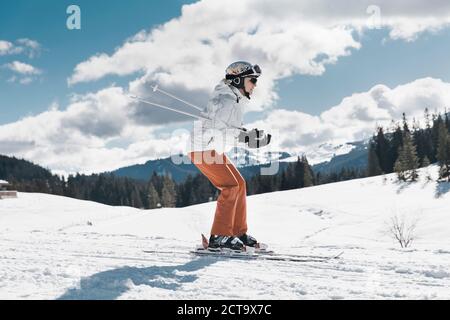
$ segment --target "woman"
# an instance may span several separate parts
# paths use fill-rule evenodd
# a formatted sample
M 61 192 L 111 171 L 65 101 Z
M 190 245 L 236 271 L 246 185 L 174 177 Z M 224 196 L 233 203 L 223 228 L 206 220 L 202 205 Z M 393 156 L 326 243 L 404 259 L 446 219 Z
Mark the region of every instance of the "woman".
M 218 199 L 209 242 L 209 248 L 225 248 L 233 250 L 245 250 L 245 246 L 257 246 L 257 240 L 247 234 L 246 189 L 245 180 L 233 164 L 224 153 L 226 145 L 231 141 L 235 143 L 237 139 L 242 142 L 242 136 L 246 134 L 242 130 L 243 108 L 250 98 L 256 85 L 257 79 L 262 73 L 259 67 L 243 61 L 238 61 L 230 65 L 226 70 L 226 77 L 215 88 L 211 98 L 203 114 L 210 120 L 202 120 L 196 123 L 191 134 L 191 142 L 193 146 L 189 156 L 198 169 L 204 174 L 215 187 L 221 191 Z

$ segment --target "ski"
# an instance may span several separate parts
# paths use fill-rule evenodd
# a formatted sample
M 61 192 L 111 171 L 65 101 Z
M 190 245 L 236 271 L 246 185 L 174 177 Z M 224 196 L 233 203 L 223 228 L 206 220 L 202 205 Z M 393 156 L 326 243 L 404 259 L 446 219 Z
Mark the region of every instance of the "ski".
M 200 256 L 223 258 L 242 259 L 255 260 L 282 261 L 295 262 L 324 262 L 329 261 L 334 259 L 338 259 L 343 255 L 343 251 L 336 255 L 326 256 L 316 256 L 298 255 L 284 254 L 268 253 L 270 254 L 253 252 L 241 251 L 241 252 L 229 250 L 217 250 L 205 249 L 201 247 L 197 248 L 190 253 Z
M 190 252 L 197 255 L 202 256 L 223 257 L 227 258 L 248 259 L 254 259 L 278 261 L 305 262 L 319 261 L 320 262 L 327 261 L 340 258 L 344 252 L 343 251 L 337 254 L 328 256 L 308 255 L 284 254 L 276 253 L 268 248 L 267 244 L 258 244 L 256 248 L 248 247 L 247 246 L 245 251 L 236 251 L 228 249 L 209 248 L 207 239 L 202 233 L 202 245 L 197 247 L 196 249 Z
M 190 251 L 172 250 L 143 250 L 144 253 L 157 254 L 163 254 L 176 255 L 181 254 L 186 255 L 193 254 L 199 256 L 206 256 L 222 258 L 247 259 L 253 259 L 277 261 L 306 262 L 323 262 L 338 259 L 345 253 L 342 251 L 337 254 L 329 255 L 307 255 L 283 253 L 277 253 L 269 249 L 267 244 L 259 243 L 256 248 L 250 247 L 246 247 L 246 251 L 236 251 L 229 249 L 209 248 L 209 243 L 206 237 L 202 233 L 202 244 Z
M 286 253 L 288 254 L 280 253 L 272 253 L 274 254 L 268 253 L 269 255 L 280 256 L 285 256 L 295 258 L 299 258 L 318 259 L 323 259 L 327 260 L 338 259 L 344 254 L 344 251 L 342 251 L 338 253 L 333 255 L 308 255 L 292 254 Z
M 217 251 L 213 251 L 206 249 L 199 248 L 190 251 L 172 250 L 174 251 L 165 250 L 167 251 L 157 250 L 143 250 L 144 253 L 151 254 L 183 255 L 189 255 L 194 254 L 200 256 L 206 256 L 230 258 L 255 259 L 263 259 L 263 255 L 265 260 L 282 261 L 326 261 L 340 258 L 344 252 L 343 251 L 338 254 L 334 255 L 327 256 L 325 255 L 321 256 L 317 255 L 305 255 L 289 254 L 269 252 L 265 253 L 263 252 L 255 253 L 247 252 Z

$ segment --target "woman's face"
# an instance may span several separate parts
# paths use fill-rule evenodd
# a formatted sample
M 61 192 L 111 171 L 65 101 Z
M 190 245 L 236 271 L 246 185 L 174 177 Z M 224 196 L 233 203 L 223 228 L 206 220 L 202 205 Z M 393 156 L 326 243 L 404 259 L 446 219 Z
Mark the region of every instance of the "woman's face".
M 256 83 L 253 83 L 256 82 L 256 78 L 252 78 L 246 77 L 248 78 L 244 78 L 244 81 L 245 91 L 249 93 L 250 96 L 252 94 L 255 87 L 256 87 Z M 253 82 L 251 81 L 255 81 Z

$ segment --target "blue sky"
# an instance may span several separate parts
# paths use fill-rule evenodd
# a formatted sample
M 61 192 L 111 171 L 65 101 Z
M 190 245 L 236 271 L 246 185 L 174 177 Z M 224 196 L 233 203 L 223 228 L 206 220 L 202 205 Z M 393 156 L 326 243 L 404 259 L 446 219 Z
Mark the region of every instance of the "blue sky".
M 189 130 L 193 122 L 167 112 L 132 104 L 126 93 L 150 96 L 148 83 L 162 83 L 165 89 L 199 105 L 206 105 L 208 94 L 221 78 L 227 65 L 235 60 L 247 60 L 263 66 L 263 74 L 244 117 L 245 126 L 269 130 L 273 133 L 272 151 L 307 152 L 322 143 L 340 143 L 360 140 L 372 135 L 375 125 L 389 123 L 393 119 L 400 119 L 403 111 L 412 117 L 421 117 L 424 108 L 437 109 L 450 106 L 450 2 L 442 0 L 429 1 L 419 0 L 378 1 L 380 16 L 366 10 L 372 5 L 371 0 L 350 0 L 335 7 L 333 0 L 282 0 L 278 1 L 256 0 L 149 1 L 145 0 L 119 1 L 18 0 L 0 3 L 0 153 L 22 157 L 63 173 L 80 171 L 88 173 L 110 170 L 183 151 L 190 134 L 172 134 L 177 127 Z M 66 29 L 67 7 L 76 3 L 81 9 L 81 30 Z M 368 23 L 373 17 L 380 25 L 375 29 Z M 39 43 L 39 50 L 32 49 L 32 43 Z M 323 63 L 326 58 L 335 63 Z M 59 109 L 49 109 L 54 104 Z
M 56 1 L 50 0 L 35 1 L 20 0 L 16 1 L 2 1 L 0 5 L 0 40 L 13 41 L 20 38 L 29 38 L 37 41 L 44 47 L 40 55 L 32 60 L 24 56 L 0 56 L 0 65 L 16 60 L 31 64 L 43 70 L 42 80 L 24 86 L 17 83 L 10 83 L 6 81 L 10 75 L 4 70 L 0 70 L 0 105 L 1 111 L 0 124 L 12 122 L 24 116 L 41 112 L 47 109 L 53 101 L 57 101 L 63 108 L 68 102 L 68 98 L 71 93 L 81 93 L 98 89 L 113 81 L 125 83 L 127 79 L 117 78 L 108 79 L 86 85 L 81 84 L 71 88 L 67 87 L 67 80 L 76 65 L 90 56 L 100 52 L 111 52 L 128 38 L 143 29 L 149 29 L 180 15 L 182 4 L 193 1 L 158 1 L 136 0 L 126 2 L 118 0 L 98 0 L 92 1 L 84 0 L 76 1 L 60 0 Z M 82 30 L 67 30 L 66 25 L 67 16 L 66 9 L 71 4 L 80 5 L 82 17 Z

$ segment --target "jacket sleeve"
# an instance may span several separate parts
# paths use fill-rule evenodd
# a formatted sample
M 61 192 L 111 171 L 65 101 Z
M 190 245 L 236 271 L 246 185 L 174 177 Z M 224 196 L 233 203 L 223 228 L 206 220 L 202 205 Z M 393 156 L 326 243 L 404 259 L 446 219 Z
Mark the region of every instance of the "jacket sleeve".
M 234 143 L 240 134 L 240 130 L 235 127 L 242 127 L 242 113 L 240 109 L 241 107 L 236 101 L 236 97 L 231 95 L 225 94 L 227 95 L 220 95 L 216 98 L 211 101 L 214 106 L 215 111 L 212 117 L 212 126 L 215 130 L 219 130 L 222 135 L 226 134 L 226 139 L 228 143 Z

